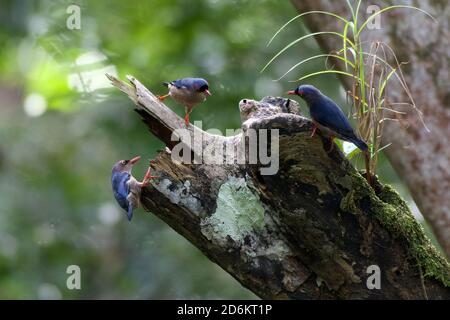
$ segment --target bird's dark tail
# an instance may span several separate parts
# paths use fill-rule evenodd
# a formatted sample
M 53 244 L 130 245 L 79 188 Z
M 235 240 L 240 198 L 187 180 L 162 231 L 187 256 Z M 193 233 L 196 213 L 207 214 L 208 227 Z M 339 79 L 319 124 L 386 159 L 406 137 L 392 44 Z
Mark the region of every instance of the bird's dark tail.
M 355 144 L 360 150 L 364 152 L 368 150 L 368 146 L 365 142 L 360 139 L 356 137 L 355 137 L 351 139 L 351 142 Z
M 132 221 L 131 220 L 133 216 L 133 208 L 131 204 L 131 202 L 128 207 L 127 215 L 128 221 Z
M 168 87 L 170 83 L 168 82 L 163 82 L 162 84 L 167 87 Z

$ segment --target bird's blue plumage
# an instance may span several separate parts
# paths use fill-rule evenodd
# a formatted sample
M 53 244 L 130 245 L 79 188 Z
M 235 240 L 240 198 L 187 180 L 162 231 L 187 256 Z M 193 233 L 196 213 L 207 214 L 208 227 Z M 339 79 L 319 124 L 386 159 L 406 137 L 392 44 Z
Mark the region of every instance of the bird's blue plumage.
M 197 90 L 205 86 L 208 87 L 208 82 L 205 80 L 201 78 L 182 78 L 184 79 L 179 79 L 171 82 L 171 84 L 175 86 L 180 89 L 180 88 L 184 87 L 188 89 Z
M 133 215 L 133 210 L 139 207 L 140 201 L 141 189 L 147 185 L 149 179 L 156 178 L 150 174 L 150 169 L 149 167 L 142 183 L 138 181 L 131 175 L 132 168 L 135 163 L 139 161 L 140 157 L 139 155 L 129 160 L 121 160 L 115 163 L 112 169 L 111 179 L 113 195 L 120 206 L 127 214 L 128 219 L 130 222 Z
M 112 172 L 112 187 L 114 196 L 117 201 L 122 208 L 128 213 L 129 209 L 129 203 L 127 197 L 130 192 L 130 188 L 128 182 L 130 179 L 130 173 L 126 172 Z
M 323 96 L 318 99 L 311 102 L 309 106 L 310 108 L 310 113 L 313 120 L 339 134 L 346 137 L 350 137 L 354 136 L 353 130 L 347 118 L 343 113 L 341 109 L 330 99 L 327 97 Z
M 367 144 L 357 137 L 347 118 L 338 105 L 328 97 L 324 95 L 316 88 L 310 85 L 301 85 L 294 92 L 299 95 L 306 101 L 310 110 L 310 115 L 315 122 L 331 131 L 339 138 L 354 143 L 359 148 L 364 151 L 368 148 Z

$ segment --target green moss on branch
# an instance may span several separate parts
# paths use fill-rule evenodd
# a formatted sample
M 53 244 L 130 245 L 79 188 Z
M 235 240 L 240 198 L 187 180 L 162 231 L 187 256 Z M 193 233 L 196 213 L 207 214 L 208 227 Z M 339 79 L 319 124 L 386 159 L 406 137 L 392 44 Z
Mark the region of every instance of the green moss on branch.
M 407 241 L 408 249 L 412 256 L 416 258 L 418 265 L 424 272 L 424 276 L 432 277 L 442 282 L 445 286 L 450 287 L 450 266 L 448 262 L 437 250 L 426 235 L 422 226 L 413 216 L 404 200 L 400 196 L 390 185 L 384 185 L 377 196 L 372 189 L 366 187 L 366 182 L 361 175 L 355 174 L 353 178 L 354 184 L 351 189 L 341 201 L 341 209 L 347 212 L 351 212 L 356 213 L 354 208 L 360 208 L 359 202 L 364 198 L 369 197 L 370 199 L 371 210 L 379 222 L 395 237 L 401 237 Z

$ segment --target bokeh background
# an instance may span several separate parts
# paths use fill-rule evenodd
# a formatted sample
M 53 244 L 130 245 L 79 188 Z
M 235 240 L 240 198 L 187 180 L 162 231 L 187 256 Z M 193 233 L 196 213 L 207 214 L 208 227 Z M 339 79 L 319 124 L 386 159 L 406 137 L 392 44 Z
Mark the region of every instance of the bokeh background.
M 259 72 L 272 56 L 286 44 L 306 33 L 300 21 L 290 26 L 267 48 L 266 43 L 279 27 L 297 14 L 288 1 L 270 0 L 248 0 L 52 1 L 0 0 L 0 299 L 100 299 L 257 298 L 253 294 L 205 257 L 187 241 L 151 214 L 139 209 L 130 224 L 112 196 L 110 182 L 110 169 L 117 160 L 139 155 L 145 160 L 136 166 L 133 174 L 139 178 L 145 173 L 146 159 L 152 158 L 163 145 L 149 133 L 133 110 L 131 101 L 109 85 L 103 73 L 110 72 L 123 78 L 127 73 L 135 76 L 155 93 L 165 93 L 160 82 L 188 76 L 208 78 L 213 96 L 191 114 L 191 120 L 203 120 L 203 128 L 240 128 L 238 101 L 244 98 L 259 99 L 267 95 L 279 95 L 295 86 L 290 80 L 324 67 L 324 61 L 310 62 L 280 82 L 273 81 L 299 61 L 320 51 L 312 38 L 284 53 L 264 74 Z M 381 180 L 394 185 L 409 202 L 418 219 L 423 220 L 402 183 L 382 155 L 378 172 Z M 335 77 L 325 74 L 309 81 L 346 107 L 344 91 Z M 66 289 L 66 268 L 73 264 L 80 266 L 82 275 L 81 290 Z M 67 28 L 68 8 L 75 4 L 81 9 L 81 30 Z M 167 104 L 182 116 L 183 108 L 168 100 Z

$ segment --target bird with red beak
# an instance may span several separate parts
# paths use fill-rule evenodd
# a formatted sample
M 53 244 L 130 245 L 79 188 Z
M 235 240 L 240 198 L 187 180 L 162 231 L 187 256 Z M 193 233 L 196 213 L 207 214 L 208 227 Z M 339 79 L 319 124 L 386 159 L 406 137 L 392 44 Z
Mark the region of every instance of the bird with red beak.
M 205 79 L 199 78 L 185 78 L 177 80 L 163 83 L 169 90 L 168 94 L 162 96 L 158 96 L 159 101 L 164 101 L 167 97 L 171 97 L 177 102 L 185 106 L 185 118 L 184 118 L 186 126 L 188 126 L 190 122 L 189 120 L 189 116 L 194 106 L 200 103 L 205 101 L 207 96 L 211 96 L 209 89 L 209 84 Z
M 121 160 L 115 163 L 112 169 L 112 174 L 111 178 L 113 194 L 118 203 L 126 212 L 129 221 L 131 221 L 133 214 L 133 210 L 140 206 L 140 201 L 141 189 L 149 184 L 150 180 L 158 178 L 157 176 L 152 176 L 150 166 L 148 169 L 142 182 L 137 181 L 132 175 L 131 173 L 133 165 L 139 161 L 141 157 L 137 156 L 129 160 Z
M 318 89 L 311 85 L 301 85 L 294 90 L 288 91 L 287 94 L 293 95 L 297 95 L 306 101 L 306 103 L 309 108 L 311 117 L 314 125 L 311 136 L 312 137 L 318 128 L 324 136 L 329 138 L 331 142 L 330 152 L 333 147 L 333 139 L 336 137 L 343 140 L 351 142 L 364 152 L 368 149 L 368 145 L 356 135 L 347 118 L 341 109 L 333 100 L 321 93 Z

